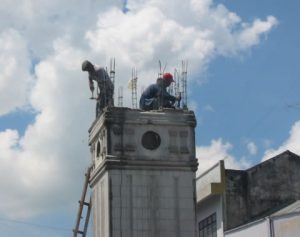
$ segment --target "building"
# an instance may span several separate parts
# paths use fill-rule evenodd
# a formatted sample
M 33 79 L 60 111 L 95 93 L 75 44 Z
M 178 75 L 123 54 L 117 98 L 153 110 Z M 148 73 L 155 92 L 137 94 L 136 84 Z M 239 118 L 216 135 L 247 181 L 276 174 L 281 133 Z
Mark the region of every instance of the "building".
M 100 237 L 205 237 L 246 237 L 251 236 L 290 237 L 300 236 L 300 160 L 299 156 L 289 151 L 285 152 L 246 170 L 237 170 L 225 169 L 224 162 L 220 161 L 197 178 L 195 174 L 198 164 L 195 155 L 195 133 L 196 119 L 193 111 L 176 109 L 163 109 L 156 111 L 143 111 L 132 108 L 105 108 L 101 115 L 93 123 L 89 131 L 89 141 L 93 165 L 89 168 L 74 231 L 74 237 L 78 234 L 86 235 L 87 226 L 90 210 L 93 215 L 93 237 Z M 83 205 L 88 207 L 86 222 L 82 232 L 80 227 Z M 91 187 L 92 195 L 90 201 L 86 201 L 85 197 L 88 183 Z
M 223 161 L 221 161 L 198 177 L 196 180 L 197 196 L 197 211 L 198 233 L 198 237 L 213 236 L 233 236 L 248 236 L 240 233 L 241 231 L 250 230 L 254 226 L 257 228 L 264 225 L 267 217 L 270 223 L 273 223 L 273 227 L 268 229 L 269 233 L 274 233 L 272 236 L 291 236 L 289 235 L 274 235 L 278 222 L 288 215 L 298 215 L 298 217 L 284 220 L 287 221 L 296 222 L 300 227 L 300 221 L 298 212 L 298 208 L 292 209 L 283 209 L 292 204 L 297 206 L 300 195 L 300 157 L 290 151 L 286 151 L 272 158 L 246 170 L 235 170 L 225 169 Z M 300 234 L 300 228 L 297 229 L 298 237 Z M 249 236 L 258 236 L 253 233 Z M 260 234 L 260 236 L 269 236 Z
M 226 237 L 251 237 L 255 236 L 274 237 L 294 237 L 299 236 L 300 232 L 300 202 L 299 200 L 278 211 L 270 210 L 270 212 L 274 211 L 274 213 L 254 221 L 248 223 L 233 229 L 226 231 L 225 234 Z
M 165 109 L 157 111 L 144 111 L 125 108 L 108 108 L 96 120 L 89 131 L 89 141 L 91 148 L 93 166 L 90 175 L 90 184 L 92 191 L 93 236 L 98 237 L 163 237 L 167 236 L 178 237 L 197 237 L 196 221 L 195 174 L 198 164 L 195 155 L 195 132 L 196 120 L 193 111 L 183 110 Z

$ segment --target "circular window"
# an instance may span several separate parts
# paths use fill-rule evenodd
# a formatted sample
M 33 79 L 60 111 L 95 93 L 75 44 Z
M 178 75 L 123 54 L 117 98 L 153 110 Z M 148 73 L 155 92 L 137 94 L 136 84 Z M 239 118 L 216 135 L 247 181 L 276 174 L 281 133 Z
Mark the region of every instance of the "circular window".
M 142 137 L 142 143 L 143 147 L 149 150 L 153 150 L 157 149 L 160 145 L 161 141 L 160 135 L 152 131 L 149 131 L 145 133 L 144 134 Z

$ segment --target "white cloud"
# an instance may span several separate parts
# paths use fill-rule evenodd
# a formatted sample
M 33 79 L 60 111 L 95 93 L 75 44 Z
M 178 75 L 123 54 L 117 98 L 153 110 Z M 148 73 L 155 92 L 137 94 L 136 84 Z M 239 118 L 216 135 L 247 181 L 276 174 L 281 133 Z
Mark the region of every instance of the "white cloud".
M 262 142 L 264 149 L 269 149 L 271 146 L 273 142 L 271 139 L 263 139 Z
M 26 41 L 20 34 L 20 33 L 12 29 L 8 29 L 0 32 L 0 69 L 1 67 L 0 76 L 0 116 L 8 113 L 18 108 L 20 108 L 26 104 L 32 80 L 30 73 L 31 64 L 27 48 Z
M 87 75 L 80 70 L 80 64 L 85 58 L 104 66 L 113 55 L 116 59 L 116 73 L 117 87 L 122 84 L 125 88 L 131 76 L 131 67 L 136 66 L 139 73 L 139 86 L 149 84 L 157 75 L 157 63 L 160 58 L 163 63 L 168 63 L 167 70 L 172 72 L 179 65 L 181 59 L 189 59 L 189 77 L 201 81 L 194 75 L 204 71 L 211 60 L 219 55 L 229 55 L 241 53 L 260 42 L 262 36 L 267 34 L 276 24 L 275 18 L 270 17 L 265 21 L 257 20 L 252 23 L 244 23 L 235 13 L 231 12 L 223 5 L 215 5 L 212 0 L 193 0 L 186 4 L 179 0 L 165 1 L 151 0 L 129 1 L 128 7 L 132 9 L 125 16 L 120 9 L 121 1 L 82 1 L 76 0 L 71 4 L 67 1 L 38 1 L 24 0 L 21 5 L 17 0 L 4 0 L 0 7 L 0 47 L 1 51 L 0 64 L 2 68 L 0 80 L 0 116 L 28 104 L 37 112 L 34 123 L 27 127 L 24 136 L 20 136 L 16 130 L 0 131 L 0 146 L 1 150 L 0 165 L 2 172 L 0 174 L 1 190 L 7 190 L 0 195 L 0 215 L 21 216 L 25 217 L 76 204 L 81 188 L 83 172 L 89 161 L 89 153 L 87 143 L 87 131 L 94 117 L 94 102 L 87 100 L 90 96 L 87 83 Z M 202 170 L 221 159 L 227 157 L 226 162 L 230 167 L 239 168 L 245 166 L 229 154 L 232 145 L 219 139 L 212 141 L 210 146 L 197 148 L 200 166 Z M 130 91 L 124 91 L 124 97 L 130 98 Z M 34 72 L 30 69 L 35 63 Z M 124 104 L 129 104 L 129 98 Z
M 247 145 L 248 153 L 249 151 L 250 155 L 256 155 L 257 153 L 257 147 L 254 142 L 248 142 Z
M 215 112 L 215 110 L 210 104 L 206 104 L 208 105 L 205 105 L 203 109 L 205 110 L 203 111 L 210 112 Z
M 90 125 L 93 117 L 93 109 L 88 100 L 88 91 L 84 90 L 87 85 L 87 80 L 82 78 L 84 74 L 76 72 L 80 65 L 82 54 L 62 41 L 55 45 L 56 53 L 36 66 L 36 72 L 37 81 L 31 95 L 31 104 L 39 113 L 34 124 L 27 128 L 24 137 L 20 137 L 16 131 L 8 130 L 0 133 L 0 141 L 1 153 L 0 166 L 5 172 L 1 172 L 1 187 L 6 186 L 6 192 L 0 196 L 0 213 L 5 213 L 11 217 L 25 217 L 46 211 L 49 212 L 55 208 L 67 207 L 79 197 L 80 185 L 83 179 L 83 171 L 88 163 L 89 153 L 87 145 L 87 129 Z M 67 59 L 66 63 L 62 62 Z
M 275 149 L 268 149 L 265 153 L 263 159 L 262 158 L 263 161 L 274 157 L 275 156 L 287 150 L 291 150 L 290 151 L 299 155 L 300 153 L 300 142 L 299 144 L 300 138 L 300 121 L 297 121 L 292 127 L 289 133 L 289 135 L 290 135 L 286 141 L 284 141 L 282 145 Z
M 72 41 L 80 47 L 85 47 L 84 34 L 86 30 L 93 27 L 97 19 L 98 13 L 106 11 L 113 6 L 120 6 L 122 5 L 120 0 L 99 1 L 89 0 L 85 1 L 73 0 L 71 5 L 69 1 L 63 0 L 41 0 L 37 1 L 29 0 L 24 0 L 20 2 L 19 0 L 2 0 L 0 8 L 0 29 L 4 29 L 8 26 L 11 27 L 20 32 L 28 39 L 28 46 L 34 56 L 40 59 L 47 56 L 52 50 L 52 42 L 58 38 L 67 35 L 72 35 Z
M 255 20 L 249 28 L 248 24 L 244 24 L 244 30 L 243 30 L 238 38 L 238 43 L 240 44 L 241 48 L 247 48 L 250 46 L 256 45 L 260 42 L 260 38 L 261 34 L 264 34 L 270 30 L 270 29 L 278 24 L 278 22 L 276 18 L 272 16 L 268 16 L 266 21 L 261 21 L 263 20 L 257 19 Z
M 221 4 L 214 6 L 212 0 L 205 0 L 191 1 L 190 4 L 182 4 L 180 0 L 171 1 L 153 1 L 130 1 L 131 10 L 125 15 L 119 8 L 113 8 L 99 16 L 96 28 L 91 28 L 85 35 L 91 49 L 93 50 L 95 57 L 103 63 L 108 56 L 112 55 L 117 58 L 118 67 L 117 82 L 124 86 L 128 79 L 132 67 L 136 66 L 139 73 L 138 88 L 144 86 L 152 82 L 158 71 L 157 63 L 159 59 L 163 62 L 168 62 L 167 70 L 172 72 L 175 67 L 180 68 L 180 60 L 185 59 L 189 59 L 189 79 L 194 78 L 199 85 L 202 79 L 194 76 L 197 73 L 202 72 L 207 68 L 207 64 L 215 57 L 219 55 L 234 55 L 245 51 L 258 43 L 262 35 L 265 35 L 278 23 L 274 17 L 270 17 L 265 21 L 257 20 L 252 24 L 242 22 L 240 18 L 234 13 L 230 12 L 226 7 Z M 130 98 L 130 94 L 125 92 L 124 98 Z M 247 38 L 248 34 L 249 40 L 244 42 L 242 39 Z M 187 85 L 191 86 L 192 82 Z M 264 27 L 260 25 L 268 25 Z M 244 33 L 248 31 L 252 33 Z
M 237 160 L 235 157 L 230 154 L 230 150 L 231 150 L 233 146 L 229 143 L 228 142 L 224 143 L 220 138 L 216 140 L 212 140 L 210 145 L 208 146 L 200 146 L 196 147 L 196 157 L 198 158 L 198 162 L 199 164 L 197 172 L 197 176 L 204 172 L 204 171 L 208 169 L 218 162 L 218 161 L 223 160 L 225 161 L 225 168 L 230 169 L 243 169 L 247 168 L 251 165 L 244 159 Z

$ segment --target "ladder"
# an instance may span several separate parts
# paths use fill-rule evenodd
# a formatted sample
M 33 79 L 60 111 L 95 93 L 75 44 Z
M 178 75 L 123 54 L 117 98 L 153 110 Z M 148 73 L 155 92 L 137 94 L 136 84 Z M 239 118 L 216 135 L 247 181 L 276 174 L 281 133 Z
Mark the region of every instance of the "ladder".
M 76 220 L 75 227 L 73 230 L 73 237 L 77 237 L 79 233 L 82 237 L 86 237 L 87 230 L 90 216 L 91 208 L 91 196 L 88 203 L 85 200 L 89 182 L 91 169 L 93 167 L 89 167 L 87 170 L 87 171 L 85 174 L 85 181 L 82 193 L 81 198 L 79 201 L 79 207 Z M 83 230 L 78 229 L 80 228 L 81 220 L 83 219 L 82 214 L 84 207 L 85 206 L 87 207 L 85 220 Z

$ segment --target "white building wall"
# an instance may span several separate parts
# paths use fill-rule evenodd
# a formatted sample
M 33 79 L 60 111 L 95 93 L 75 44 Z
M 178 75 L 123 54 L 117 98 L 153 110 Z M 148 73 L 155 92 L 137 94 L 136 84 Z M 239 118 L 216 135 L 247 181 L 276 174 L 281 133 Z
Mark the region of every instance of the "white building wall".
M 198 203 L 196 211 L 197 213 L 197 234 L 199 237 L 198 229 L 199 231 L 199 222 L 206 218 L 214 213 L 216 213 L 217 227 L 217 237 L 222 237 L 224 236 L 223 231 L 223 221 L 222 202 L 222 196 L 220 195 L 214 195 L 205 200 L 201 201 L 201 203 Z
M 195 228 L 194 195 L 194 176 L 193 172 L 169 171 L 121 170 L 112 170 L 110 173 L 112 187 L 111 194 L 112 218 L 112 236 L 117 237 L 195 237 L 196 232 Z
M 224 179 L 223 181 L 224 177 L 222 179 L 222 173 L 224 170 L 224 165 L 223 161 L 219 161 L 219 162 L 200 175 L 196 180 L 197 201 L 197 203 L 208 197 L 213 194 L 217 194 L 212 190 L 212 185 L 216 185 L 217 184 L 222 186 L 224 186 L 219 189 L 219 191 L 223 192 L 225 187 L 224 183 L 223 185 Z M 217 193 L 220 194 L 220 192 Z
M 273 220 L 274 237 L 299 237 L 300 235 L 300 213 L 298 212 L 299 213 L 294 213 L 282 216 L 274 217 Z
M 93 197 L 92 201 L 92 205 L 93 217 L 94 232 L 93 236 L 96 237 L 106 237 L 110 236 L 109 233 L 109 221 L 110 217 L 109 206 L 109 188 L 108 175 L 104 174 L 96 185 L 95 185 L 92 196 Z
M 290 213 L 282 215 L 274 216 L 256 221 L 242 226 L 229 231 L 225 232 L 225 237 L 300 237 L 300 212 Z
M 270 235 L 270 228 L 269 219 L 265 219 L 254 222 L 243 226 L 239 228 L 236 228 L 225 233 L 225 237 L 269 237 Z

